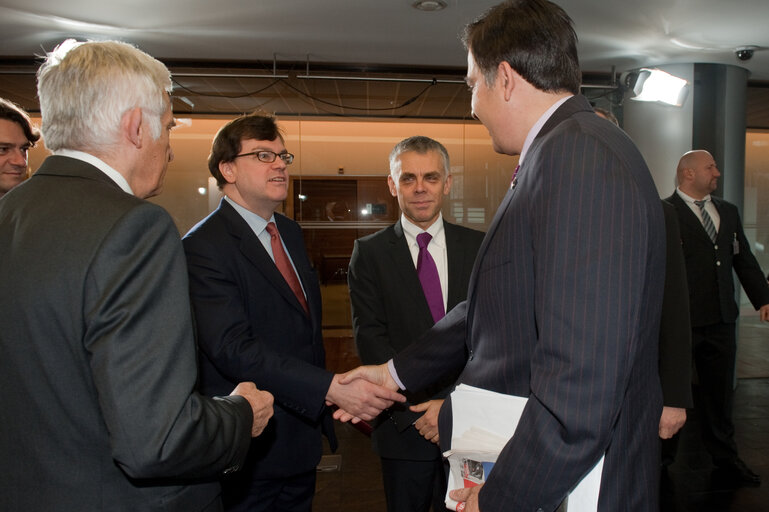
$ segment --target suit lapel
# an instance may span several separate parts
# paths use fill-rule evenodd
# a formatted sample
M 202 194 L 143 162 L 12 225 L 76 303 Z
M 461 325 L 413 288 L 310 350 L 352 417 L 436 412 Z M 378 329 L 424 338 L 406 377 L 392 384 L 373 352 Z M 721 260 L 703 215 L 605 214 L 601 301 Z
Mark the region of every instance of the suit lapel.
M 393 227 L 388 243 L 389 247 L 387 252 L 392 260 L 392 268 L 397 269 L 399 282 L 403 289 L 403 297 L 412 297 L 416 307 L 422 310 L 422 314 L 432 317 L 420 283 L 401 223 L 399 220 Z
M 277 292 L 296 308 L 304 313 L 304 310 L 262 244 L 246 221 L 223 198 L 219 207 L 219 212 L 225 221 L 231 236 L 236 239 L 239 249 L 247 260 L 258 270 Z
M 466 263 L 466 254 L 458 230 L 456 230 L 454 225 L 444 221 L 444 229 L 446 238 L 447 252 L 448 289 L 447 294 L 447 311 L 466 298 L 466 294 L 467 290 L 462 288 L 462 276 L 465 275 L 464 270 Z
M 670 199 L 671 203 L 673 203 L 679 213 L 679 220 L 683 228 L 685 225 L 689 230 L 705 241 L 712 243 L 712 241 L 706 231 L 700 220 L 683 198 L 680 197 L 677 192 L 674 192 Z M 719 230 L 717 236 L 717 240 L 720 238 L 722 230 Z

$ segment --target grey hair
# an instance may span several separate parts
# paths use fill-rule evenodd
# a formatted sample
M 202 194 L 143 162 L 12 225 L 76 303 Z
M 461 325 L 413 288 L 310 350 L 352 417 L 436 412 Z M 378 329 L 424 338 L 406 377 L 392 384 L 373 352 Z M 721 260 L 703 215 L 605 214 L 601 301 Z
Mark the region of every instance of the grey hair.
M 164 64 L 129 44 L 116 41 L 100 41 L 78 42 L 70 39 L 65 41 L 47 56 L 37 74 L 43 136 L 48 150 L 69 149 L 104 152 L 117 143 L 122 116 L 129 110 L 139 107 L 146 117 L 152 138 L 156 139 L 162 134 L 161 118 L 166 108 L 167 95 L 172 89 L 170 73 Z
M 420 154 L 424 154 L 433 151 L 440 155 L 443 163 L 444 171 L 444 178 L 450 175 L 450 159 L 447 150 L 440 142 L 425 136 L 413 136 L 399 142 L 392 150 L 389 157 L 390 169 L 391 176 L 395 179 L 401 170 L 400 155 L 406 152 L 413 151 Z

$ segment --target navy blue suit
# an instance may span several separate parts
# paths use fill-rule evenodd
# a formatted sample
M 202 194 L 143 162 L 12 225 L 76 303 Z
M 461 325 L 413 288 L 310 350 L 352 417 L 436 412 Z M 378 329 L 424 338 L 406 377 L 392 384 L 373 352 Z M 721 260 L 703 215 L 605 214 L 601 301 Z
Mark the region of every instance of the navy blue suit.
M 275 222 L 303 285 L 310 312 L 308 316 L 250 226 L 227 201 L 222 200 L 218 209 L 192 229 L 183 239 L 189 269 L 190 291 L 201 353 L 200 389 L 206 394 L 216 395 L 232 389 L 234 383 L 251 380 L 260 388 L 271 392 L 275 398 L 275 414 L 264 433 L 253 440 L 247 466 L 239 479 L 253 478 L 258 480 L 287 478 L 314 470 L 320 460 L 322 449 L 321 432 L 328 436 L 332 449 L 336 447 L 332 418 L 324 402 L 333 374 L 324 369 L 325 359 L 321 327 L 321 297 L 317 277 L 308 259 L 299 225 L 281 214 L 275 213 Z M 225 487 L 225 504 L 232 498 L 233 485 Z
M 658 367 L 658 338 L 665 263 L 665 229 L 660 201 L 644 160 L 628 137 L 613 124 L 596 116 L 586 99 L 578 95 L 560 106 L 536 136 L 518 173 L 517 185 L 505 195 L 476 258 L 467 300 L 456 307 L 420 341 L 394 358 L 395 369 L 408 390 L 429 385 L 436 376 L 465 366 L 458 382 L 529 399 L 514 435 L 506 445 L 479 496 L 481 511 L 490 512 L 517 510 L 554 510 L 578 481 L 605 455 L 599 499 L 599 511 L 652 511 L 658 509 L 659 454 L 657 433 L 662 404 Z M 441 412 L 441 443 L 450 441 L 452 407 L 447 400 Z

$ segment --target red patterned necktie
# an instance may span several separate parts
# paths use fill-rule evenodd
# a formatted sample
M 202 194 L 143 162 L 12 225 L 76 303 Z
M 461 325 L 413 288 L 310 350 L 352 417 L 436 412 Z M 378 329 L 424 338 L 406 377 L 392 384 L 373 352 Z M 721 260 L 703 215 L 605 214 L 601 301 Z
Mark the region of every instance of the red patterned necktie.
M 284 249 L 279 234 L 278 230 L 274 222 L 269 222 L 266 228 L 270 236 L 271 245 L 273 253 L 274 261 L 280 272 L 292 290 L 307 314 L 309 314 L 309 310 L 300 282 Z
M 441 286 L 437 268 L 434 260 L 428 251 L 427 247 L 432 237 L 428 232 L 417 235 L 417 241 L 419 248 L 417 263 L 417 272 L 424 294 L 429 306 L 433 319 L 436 322 L 445 316 L 445 311 Z

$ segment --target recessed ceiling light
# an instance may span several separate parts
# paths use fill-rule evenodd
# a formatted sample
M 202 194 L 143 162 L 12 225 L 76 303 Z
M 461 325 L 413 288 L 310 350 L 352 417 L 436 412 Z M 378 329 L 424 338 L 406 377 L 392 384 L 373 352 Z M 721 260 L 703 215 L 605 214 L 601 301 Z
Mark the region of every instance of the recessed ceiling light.
M 436 11 L 444 9 L 447 5 L 446 1 L 442 0 L 417 0 L 412 3 L 412 7 L 424 11 Z

